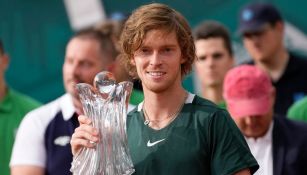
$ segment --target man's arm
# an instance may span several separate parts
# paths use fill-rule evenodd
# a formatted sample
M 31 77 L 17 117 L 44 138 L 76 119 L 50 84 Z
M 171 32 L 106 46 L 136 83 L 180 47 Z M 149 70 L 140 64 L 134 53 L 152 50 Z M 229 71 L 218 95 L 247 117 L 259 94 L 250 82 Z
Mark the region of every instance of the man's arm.
M 246 169 L 240 170 L 240 171 L 235 173 L 234 175 L 251 175 L 250 171 L 247 167 Z
M 22 175 L 20 174 L 25 175 L 44 175 L 44 168 L 36 166 L 26 165 L 15 165 L 17 166 L 12 166 L 11 169 L 11 175 Z

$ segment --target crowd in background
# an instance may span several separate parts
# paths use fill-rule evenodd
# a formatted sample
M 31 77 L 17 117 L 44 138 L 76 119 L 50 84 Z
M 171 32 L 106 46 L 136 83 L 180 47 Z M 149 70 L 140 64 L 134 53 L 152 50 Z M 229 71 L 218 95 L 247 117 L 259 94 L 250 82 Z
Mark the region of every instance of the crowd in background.
M 255 174 L 264 175 L 283 174 L 292 175 L 307 174 L 307 168 L 304 164 L 307 160 L 307 104 L 307 83 L 305 79 L 307 72 L 307 58 L 288 51 L 284 44 L 285 23 L 281 13 L 273 5 L 266 3 L 251 3 L 243 7 L 239 13 L 238 32 L 251 60 L 240 65 L 236 64 L 230 35 L 226 26 L 217 21 L 204 21 L 192 30 L 191 36 L 195 45 L 195 50 L 190 50 L 195 56 L 193 68 L 200 83 L 201 91 L 197 96 L 208 99 L 222 109 L 227 110 L 244 137 L 248 147 L 260 166 Z M 11 174 L 15 175 L 65 174 L 69 173 L 73 155 L 71 151 L 71 137 L 79 126 L 77 116 L 84 114 L 75 85 L 79 83 L 85 83 L 92 84 L 95 75 L 101 71 L 108 71 L 113 73 L 117 81 L 133 81 L 136 87 L 131 94 L 128 111 L 136 112 L 134 108 L 144 111 L 144 118 L 148 117 L 144 108 L 144 98 L 142 86 L 143 82 L 138 79 L 146 80 L 139 70 L 138 63 L 127 64 L 124 56 L 135 56 L 131 51 L 123 56 L 121 48 L 122 42 L 120 37 L 122 30 L 129 34 L 125 25 L 126 18 L 119 20 L 110 19 L 92 28 L 77 32 L 67 43 L 63 68 L 63 77 L 66 93 L 62 96 L 51 102 L 40 107 L 40 103 L 25 95 L 21 94 L 5 83 L 5 72 L 9 64 L 9 57 L 4 48 L 5 44 L 0 41 L 0 136 L 2 142 L 0 146 L 2 152 L 0 158 L 0 174 L 6 175 Z M 178 100 L 182 103 L 173 117 L 166 121 L 157 122 L 151 121 L 148 126 L 157 130 L 161 130 L 172 123 L 183 108 L 190 96 L 191 92 L 183 96 L 178 96 Z M 256 169 L 252 163 L 241 168 L 250 168 L 252 173 Z M 144 47 L 141 54 L 146 54 L 150 47 Z M 152 111 L 148 103 L 146 111 Z M 140 42 L 138 47 L 145 43 L 139 41 L 132 42 Z M 155 37 L 160 34 L 150 33 Z M 128 22 L 127 27 L 134 25 Z

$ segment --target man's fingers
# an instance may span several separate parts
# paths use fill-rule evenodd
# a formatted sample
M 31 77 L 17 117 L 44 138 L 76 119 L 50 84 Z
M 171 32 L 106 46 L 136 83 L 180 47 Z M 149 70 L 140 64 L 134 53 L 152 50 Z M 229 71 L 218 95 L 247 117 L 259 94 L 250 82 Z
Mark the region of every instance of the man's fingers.
M 76 139 L 77 140 L 81 139 L 84 140 L 88 141 L 97 142 L 99 141 L 98 135 L 94 135 L 90 133 L 83 130 L 79 130 L 75 132 L 72 136 L 72 140 Z M 83 146 L 85 146 L 84 144 Z
M 80 115 L 78 118 L 78 120 L 81 126 L 81 124 L 87 124 L 89 124 L 87 125 L 91 124 L 91 121 L 89 117 L 88 119 L 88 117 L 84 115 Z
M 78 132 L 83 131 L 81 132 L 86 132 L 92 135 L 97 136 L 98 136 L 99 133 L 97 129 L 96 130 L 93 126 L 86 124 L 82 124 L 77 128 L 75 129 L 75 133 Z

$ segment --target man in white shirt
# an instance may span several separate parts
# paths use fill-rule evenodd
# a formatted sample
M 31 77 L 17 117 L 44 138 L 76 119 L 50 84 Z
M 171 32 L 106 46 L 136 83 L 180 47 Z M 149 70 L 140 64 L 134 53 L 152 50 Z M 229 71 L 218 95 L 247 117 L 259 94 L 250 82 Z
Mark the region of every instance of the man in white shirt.
M 307 174 L 307 170 L 305 163 L 307 160 L 307 124 L 295 122 L 289 120 L 284 117 L 275 117 L 273 108 L 275 100 L 275 89 L 272 84 L 269 75 L 256 66 L 248 65 L 243 65 L 232 69 L 227 73 L 224 82 L 224 90 L 223 94 L 226 101 L 229 112 L 239 128 L 244 135 L 253 155 L 257 160 L 261 168 L 255 173 L 258 175 L 274 175 L 285 174 L 290 175 Z
M 71 165 L 72 157 L 69 141 L 74 129 L 79 126 L 77 115 L 83 113 L 82 107 L 75 85 L 79 83 L 85 83 L 92 84 L 96 74 L 102 71 L 112 71 L 114 60 L 117 54 L 115 47 L 110 36 L 95 30 L 89 29 L 77 33 L 71 38 L 67 45 L 63 67 L 63 77 L 66 94 L 47 104 L 27 114 L 23 120 L 19 128 L 13 150 L 10 165 L 12 175 L 40 175 L 47 174 L 49 175 L 70 174 L 69 170 Z

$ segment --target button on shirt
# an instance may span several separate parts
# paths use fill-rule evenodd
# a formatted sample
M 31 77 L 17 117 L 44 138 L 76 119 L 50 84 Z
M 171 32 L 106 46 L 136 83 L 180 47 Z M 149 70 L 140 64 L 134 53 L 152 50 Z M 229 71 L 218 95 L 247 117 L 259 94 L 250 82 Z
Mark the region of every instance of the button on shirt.
M 270 125 L 269 129 L 266 134 L 262 137 L 255 139 L 251 137 L 252 138 L 249 138 L 245 137 L 246 140 L 251 151 L 253 155 L 256 159 L 260 167 L 256 173 L 253 175 L 273 175 L 273 161 L 272 142 L 272 138 L 273 124 L 273 120 L 272 123 Z

